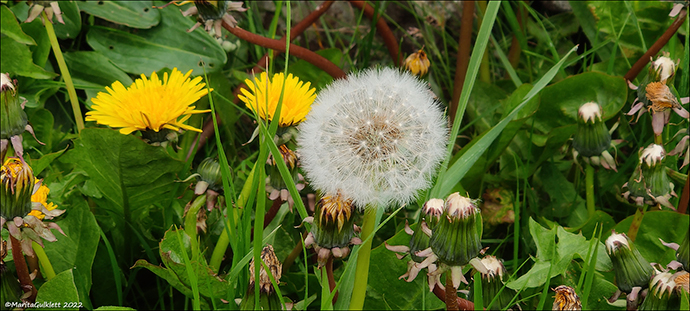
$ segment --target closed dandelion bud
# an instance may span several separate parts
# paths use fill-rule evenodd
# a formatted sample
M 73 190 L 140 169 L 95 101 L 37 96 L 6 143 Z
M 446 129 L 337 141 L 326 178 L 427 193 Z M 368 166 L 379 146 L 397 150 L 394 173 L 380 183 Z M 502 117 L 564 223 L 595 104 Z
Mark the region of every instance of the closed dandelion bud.
M 220 192 L 222 189 L 222 174 L 220 165 L 218 161 L 210 157 L 203 160 L 199 165 L 197 169 L 198 177 L 197 175 L 198 182 L 196 186 L 197 190 L 202 190 L 199 194 L 205 192 L 207 188 L 217 192 Z
M 551 310 L 556 310 L 563 311 L 570 310 L 577 311 L 582 310 L 581 302 L 579 297 L 573 288 L 565 285 L 560 285 L 554 289 L 555 293 L 556 293 L 554 302 Z
M 441 262 L 451 266 L 463 266 L 469 263 L 472 258 L 476 257 L 481 249 L 481 244 L 482 222 L 480 210 L 476 206 L 476 200 L 472 200 L 466 197 L 460 196 L 457 192 L 450 195 L 445 202 L 445 210 L 440 220 L 433 230 L 433 233 L 430 240 L 430 245 L 433 251 Z
M 348 246 L 354 234 L 354 217 L 352 217 L 354 212 L 354 206 L 351 199 L 344 198 L 340 192 L 335 195 L 326 195 L 316 204 L 314 216 L 314 226 L 312 226 L 312 231 L 316 244 L 324 248 L 340 248 Z
M 502 262 L 494 256 L 489 255 L 481 259 L 481 263 L 485 266 L 488 271 L 486 273 L 482 272 L 481 274 L 482 282 L 482 293 L 484 305 L 490 310 L 501 310 L 508 306 L 515 294 L 513 290 L 507 287 L 504 287 L 504 283 L 506 274 L 506 270 Z M 490 307 L 489 305 L 503 287 L 503 289 L 494 303 Z M 473 293 L 470 293 L 470 297 L 472 297 Z M 472 290 L 475 287 L 471 287 Z
M 221 1 L 201 0 L 194 0 L 194 3 L 198 11 L 199 17 L 203 19 L 204 21 L 209 20 L 214 20 L 221 19 L 227 10 L 227 5 L 228 1 L 220 0 Z
M 578 111 L 578 127 L 573 139 L 574 157 L 581 156 L 589 163 L 596 165 L 601 165 L 608 169 L 616 170 L 615 162 L 612 156 L 607 150 L 611 145 L 611 136 L 602 118 L 602 108 L 596 103 L 590 102 L 582 105 Z
M 649 74 L 652 80 L 652 81 L 659 82 L 666 84 L 670 83 L 675 74 L 677 66 L 671 59 L 665 56 L 659 56 L 656 60 L 651 62 L 649 69 Z
M 426 53 L 421 48 L 420 50 L 408 56 L 405 61 L 405 65 L 406 69 L 410 71 L 413 75 L 423 76 L 427 73 L 430 66 L 430 62 L 428 58 Z
M 1 107 L 0 116 L 0 139 L 6 140 L 11 138 L 12 136 L 21 135 L 25 130 L 28 123 L 28 118 L 22 107 L 21 102 L 16 87 L 17 81 L 10 79 L 9 74 L 3 73 L 0 74 L 1 78 L 0 94 L 1 98 L 0 103 Z
M 430 237 L 429 232 L 424 232 L 430 230 L 423 219 L 419 227 L 413 234 L 410 240 L 409 245 L 409 252 L 411 259 L 415 262 L 420 263 L 426 258 L 415 255 L 416 253 L 425 249 L 429 248 Z
M 267 180 L 267 191 L 271 192 L 276 190 L 280 192 L 280 189 L 286 189 L 287 187 L 281 175 L 276 163 L 276 160 L 271 153 L 267 160 L 267 171 L 268 175 Z M 291 174 L 293 181 L 299 181 L 299 175 L 297 167 L 298 163 L 298 158 L 294 151 L 289 148 L 285 145 L 279 145 L 278 149 L 279 149 L 281 156 Z M 301 188 L 297 190 L 303 189 Z
M 426 202 L 422 208 L 422 212 L 425 214 L 424 219 L 428 225 L 429 228 L 433 230 L 443 214 L 445 208 L 445 204 L 444 200 L 440 199 L 431 199 Z
M 643 150 L 640 157 L 638 166 L 629 180 L 624 186 L 629 190 L 623 193 L 625 198 L 639 205 L 647 204 L 652 205 L 660 204 L 670 208 L 675 209 L 669 200 L 672 195 L 675 196 L 674 185 L 670 181 L 667 175 L 664 163 L 666 153 L 662 145 L 652 144 Z
M 271 279 L 268 273 L 270 272 L 276 284 L 279 284 L 282 272 L 282 264 L 278 259 L 272 246 L 268 245 L 263 248 L 261 255 L 261 259 L 269 271 L 266 271 L 263 265 L 255 263 L 253 257 L 249 264 L 250 282 L 247 292 L 240 305 L 240 310 L 282 310 L 281 298 L 276 293 L 275 289 L 272 284 Z M 255 309 L 255 287 L 256 283 L 255 276 L 255 266 L 260 266 L 259 279 L 260 305 Z
M 606 241 L 606 245 L 607 253 L 612 261 L 616 276 L 616 283 L 619 289 L 623 292 L 630 293 L 634 287 L 646 288 L 653 274 L 653 270 L 651 266 L 633 245 L 632 241 L 623 233 L 619 234 L 614 231 L 610 237 Z
M 686 271 L 690 271 L 689 259 L 690 255 L 690 231 L 687 231 L 684 238 L 680 244 L 676 254 L 678 262 L 679 262 L 683 265 L 683 269 Z
M 678 288 L 675 279 L 678 274 L 672 274 L 668 272 L 662 272 L 655 275 L 650 284 L 650 290 L 641 306 L 638 310 L 680 310 L 680 298 Z
M 32 209 L 31 197 L 34 189 L 35 179 L 32 169 L 24 162 L 17 158 L 9 157 L 0 169 L 0 216 L 10 221 L 16 217 L 23 217 L 29 214 Z

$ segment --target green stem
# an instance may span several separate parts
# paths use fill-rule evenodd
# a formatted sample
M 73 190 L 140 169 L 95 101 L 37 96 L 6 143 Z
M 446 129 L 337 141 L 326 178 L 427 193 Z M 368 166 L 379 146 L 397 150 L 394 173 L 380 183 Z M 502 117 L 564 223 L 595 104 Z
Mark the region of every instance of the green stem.
M 197 215 L 201 207 L 205 205 L 206 200 L 206 196 L 205 194 L 196 198 L 190 207 L 185 217 L 185 231 L 190 238 L 192 251 L 192 258 L 196 258 L 198 253 L 197 230 Z
M 52 23 L 48 21 L 47 17 L 45 12 L 41 12 L 44 22 L 50 42 L 61 73 L 63 76 L 70 100 L 73 111 L 78 132 L 80 132 L 84 127 L 84 122 L 80 107 L 72 79 L 65 61 L 54 30 Z
M 362 310 L 366 294 L 372 242 L 373 238 L 366 241 L 366 240 L 374 231 L 376 224 L 376 207 L 367 207 L 364 214 L 363 224 L 361 230 L 361 238 L 364 242 L 360 247 L 358 254 L 355 275 L 354 285 L 349 308 L 351 310 Z
M 654 138 L 654 143 L 659 145 L 663 145 L 663 139 L 662 135 L 655 135 Z
M 56 274 L 49 259 L 46 254 L 44 249 L 36 242 L 32 241 L 32 247 L 35 253 L 38 258 L 40 263 L 43 268 L 43 271 L 48 281 L 57 275 Z
M 647 210 L 649 205 L 645 204 L 644 204 L 642 208 L 637 210 L 635 214 L 629 229 L 628 234 L 627 234 L 630 239 L 630 240 L 634 242 L 644 216 L 644 214 Z
M 594 169 L 591 164 L 587 163 L 586 166 L 586 202 L 588 214 L 588 217 L 591 218 L 595 215 L 595 211 L 594 188 Z

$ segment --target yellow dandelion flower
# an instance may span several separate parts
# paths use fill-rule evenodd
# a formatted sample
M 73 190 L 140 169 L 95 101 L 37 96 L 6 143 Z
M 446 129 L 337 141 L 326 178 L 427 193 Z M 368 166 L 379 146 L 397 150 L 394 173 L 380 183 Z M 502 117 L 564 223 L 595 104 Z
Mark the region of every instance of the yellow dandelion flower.
M 192 69 L 184 75 L 175 67 L 169 76 L 166 72 L 161 80 L 154 71 L 148 80 L 144 74 L 126 89 L 120 81 L 113 83 L 112 87 L 106 87 L 107 93 L 101 92 L 92 100 L 94 104 L 92 111 L 87 112 L 86 121 L 93 121 L 115 128 L 120 128 L 119 132 L 126 135 L 138 130 L 152 130 L 156 132 L 165 129 L 176 131 L 183 129 L 201 132 L 201 130 L 183 123 L 194 114 L 209 112 L 211 110 L 195 110 L 192 104 L 212 90 L 204 87 L 206 83 L 201 83 L 202 77 L 189 79 Z
M 253 81 L 249 79 L 245 80 L 247 87 L 241 90 L 242 94 L 237 96 L 246 104 L 246 106 L 255 112 L 264 120 L 272 120 L 278 104 L 283 86 L 283 82 L 285 84 L 280 119 L 279 118 L 280 126 L 286 127 L 303 121 L 310 110 L 312 104 L 316 98 L 315 89 L 310 87 L 310 82 L 303 82 L 289 73 L 286 79 L 283 73 L 276 73 L 270 81 L 267 77 L 267 73 L 263 72 Z
M 58 207 L 56 204 L 47 202 L 47 197 L 50 191 L 48 187 L 42 184 L 41 184 L 39 188 L 33 193 L 31 197 L 31 201 L 35 203 L 40 203 L 46 210 L 51 211 Z M 45 214 L 39 210 L 34 209 L 27 215 L 32 215 L 41 220 L 45 219 Z M 36 180 L 37 184 L 40 180 Z

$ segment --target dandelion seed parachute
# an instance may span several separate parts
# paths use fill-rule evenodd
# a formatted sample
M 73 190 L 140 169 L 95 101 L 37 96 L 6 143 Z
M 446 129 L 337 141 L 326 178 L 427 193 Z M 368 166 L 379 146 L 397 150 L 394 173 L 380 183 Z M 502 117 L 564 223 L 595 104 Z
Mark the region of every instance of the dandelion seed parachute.
M 392 204 L 405 204 L 414 199 L 419 191 L 428 187 L 438 165 L 445 155 L 447 136 L 447 124 L 440 107 L 440 103 L 433 98 L 433 94 L 422 81 L 410 74 L 391 68 L 370 69 L 350 75 L 347 80 L 337 80 L 319 93 L 306 120 L 300 126 L 298 142 L 303 167 L 312 186 L 325 193 L 335 193 L 340 190 L 345 195 L 351 198 L 360 209 L 372 204 L 385 208 Z

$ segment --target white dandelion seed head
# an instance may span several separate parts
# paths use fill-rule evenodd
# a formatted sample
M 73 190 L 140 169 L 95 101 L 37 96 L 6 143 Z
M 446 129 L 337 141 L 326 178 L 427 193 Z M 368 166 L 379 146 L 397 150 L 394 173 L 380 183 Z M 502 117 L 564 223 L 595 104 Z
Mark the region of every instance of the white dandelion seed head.
M 325 193 L 334 193 L 339 190 L 361 209 L 371 204 L 385 209 L 392 204 L 405 204 L 415 198 L 419 190 L 427 189 L 438 165 L 445 155 L 448 129 L 439 102 L 433 99 L 425 84 L 413 75 L 391 68 L 367 69 L 348 76 L 347 80 L 337 80 L 319 93 L 306 120 L 299 126 L 298 151 L 301 156 L 302 166 L 312 186 Z

